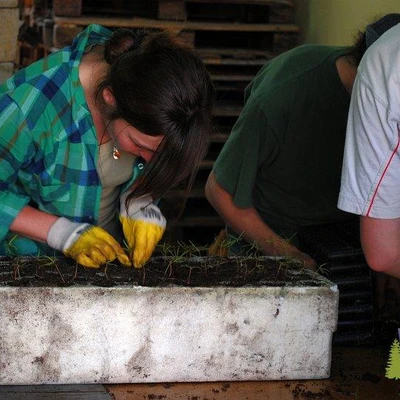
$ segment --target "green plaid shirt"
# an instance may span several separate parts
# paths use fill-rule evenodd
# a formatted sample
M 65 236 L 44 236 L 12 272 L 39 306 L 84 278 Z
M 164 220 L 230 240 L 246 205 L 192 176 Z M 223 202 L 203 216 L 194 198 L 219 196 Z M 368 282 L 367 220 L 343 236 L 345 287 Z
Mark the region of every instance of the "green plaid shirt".
M 99 146 L 93 121 L 86 102 L 83 89 L 79 81 L 79 64 L 85 50 L 96 44 L 104 43 L 111 35 L 111 31 L 98 25 L 91 25 L 76 37 L 72 44 L 21 70 L 0 86 L 0 254 L 7 254 L 12 246 L 12 254 L 32 253 L 35 247 L 31 240 L 23 239 L 21 247 L 9 230 L 10 225 L 21 210 L 29 204 L 49 213 L 66 217 L 74 221 L 97 224 L 102 186 L 96 169 Z M 138 170 L 135 166 L 132 179 L 126 186 L 130 185 L 137 176 Z M 13 236 L 12 245 L 7 246 L 7 242 Z

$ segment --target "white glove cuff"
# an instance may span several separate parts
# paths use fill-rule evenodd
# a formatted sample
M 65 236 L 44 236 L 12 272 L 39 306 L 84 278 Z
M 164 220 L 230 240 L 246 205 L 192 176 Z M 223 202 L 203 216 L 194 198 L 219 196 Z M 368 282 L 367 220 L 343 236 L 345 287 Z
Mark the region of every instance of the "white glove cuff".
M 48 233 L 47 240 L 48 245 L 53 248 L 60 251 L 64 251 L 72 246 L 79 237 L 90 225 L 87 223 L 83 223 L 73 222 L 63 217 L 59 217 L 53 224 L 50 228 Z
M 150 196 L 142 196 L 133 200 L 129 202 L 128 207 L 128 209 L 126 208 L 125 203 L 127 197 L 129 193 L 127 192 L 126 192 L 121 195 L 120 202 L 120 215 L 124 217 L 131 217 L 142 212 L 140 211 L 151 204 L 152 204 L 153 200 Z
M 128 193 L 124 193 L 121 197 L 121 203 L 120 216 L 130 218 L 136 220 L 141 220 L 147 222 L 156 224 L 164 228 L 166 227 L 166 220 L 157 205 L 153 203 L 153 199 L 149 196 L 143 196 L 135 199 L 130 202 L 127 210 L 125 206 L 125 201 Z
M 156 224 L 163 228 L 167 227 L 166 226 L 166 220 L 165 218 L 158 207 L 154 204 L 151 204 L 146 207 L 142 209 L 137 213 L 131 216 L 132 219 L 135 219 L 147 222 Z

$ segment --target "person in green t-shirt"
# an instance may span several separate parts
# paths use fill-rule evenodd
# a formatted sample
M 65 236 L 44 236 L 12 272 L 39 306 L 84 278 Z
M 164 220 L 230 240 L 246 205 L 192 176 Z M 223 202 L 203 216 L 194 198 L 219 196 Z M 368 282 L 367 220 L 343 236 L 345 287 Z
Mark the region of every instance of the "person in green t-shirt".
M 292 257 L 299 260 L 313 270 L 317 266 L 312 257 L 299 250 L 296 235 L 301 227 L 325 223 L 339 222 L 355 217 L 338 209 L 337 204 L 340 185 L 346 126 L 352 87 L 360 60 L 367 48 L 366 41 L 367 27 L 366 32 L 360 33 L 353 47 L 338 47 L 318 45 L 303 45 L 283 53 L 267 63 L 245 90 L 245 105 L 213 167 L 205 187 L 207 199 L 227 223 L 229 255 L 245 254 L 250 250 L 256 249 L 266 255 Z M 388 24 L 383 27 L 387 29 L 394 25 Z
M 80 33 L 70 45 L 18 71 L 0 87 L 0 255 L 26 255 L 57 254 L 58 250 L 86 267 L 97 267 L 117 258 L 123 265 L 140 267 L 149 259 L 166 226 L 165 218 L 155 203 L 169 189 L 188 177 L 190 182 L 207 150 L 211 124 L 213 89 L 210 77 L 201 57 L 171 34 L 152 30 L 136 30 L 120 29 L 113 31 L 93 23 Z M 127 254 L 122 246 L 126 242 Z

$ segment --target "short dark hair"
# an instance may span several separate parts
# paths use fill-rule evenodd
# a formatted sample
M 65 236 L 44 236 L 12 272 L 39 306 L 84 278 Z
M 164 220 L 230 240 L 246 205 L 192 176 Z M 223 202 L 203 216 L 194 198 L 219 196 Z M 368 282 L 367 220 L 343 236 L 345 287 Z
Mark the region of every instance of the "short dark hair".
M 372 45 L 381 35 L 399 23 L 400 23 L 400 14 L 396 13 L 391 13 L 383 16 L 383 17 L 375 19 L 373 22 L 366 26 L 365 30 L 357 34 L 353 45 L 348 53 L 349 60 L 353 65 L 358 66 L 362 58 L 368 47 Z

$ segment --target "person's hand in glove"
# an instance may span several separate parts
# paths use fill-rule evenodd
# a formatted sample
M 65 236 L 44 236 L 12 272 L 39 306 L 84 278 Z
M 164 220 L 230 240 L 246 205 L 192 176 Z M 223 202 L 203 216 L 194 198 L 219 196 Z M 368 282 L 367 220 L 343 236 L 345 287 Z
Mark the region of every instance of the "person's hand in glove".
M 141 268 L 150 258 L 157 244 L 160 240 L 166 228 L 166 220 L 159 209 L 152 201 L 151 196 L 145 196 L 132 200 L 126 209 L 125 202 L 126 194 L 121 197 L 121 206 L 120 219 L 127 244 L 129 248 L 129 255 L 134 267 Z
M 73 222 L 63 217 L 59 217 L 51 227 L 48 233 L 47 242 L 50 247 L 63 252 L 67 256 L 72 258 L 80 264 L 86 267 L 97 268 L 106 263 L 118 259 L 121 264 L 125 266 L 132 266 L 131 262 L 120 244 L 107 232 L 102 228 L 85 223 L 79 223 Z

